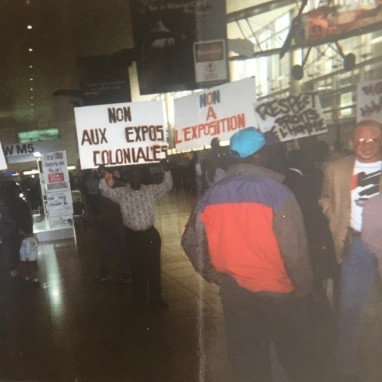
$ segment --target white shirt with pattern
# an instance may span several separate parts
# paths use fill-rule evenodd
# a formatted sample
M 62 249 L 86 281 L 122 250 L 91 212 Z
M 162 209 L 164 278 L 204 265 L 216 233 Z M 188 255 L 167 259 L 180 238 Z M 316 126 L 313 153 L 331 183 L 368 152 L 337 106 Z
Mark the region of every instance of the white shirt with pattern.
M 104 179 L 101 180 L 99 187 L 103 196 L 119 204 L 120 206 L 124 225 L 129 228 L 136 231 L 142 231 L 147 229 L 154 225 L 154 216 L 156 204 L 158 200 L 172 189 L 172 177 L 170 171 L 166 171 L 162 183 L 151 185 L 143 185 L 142 183 L 140 190 L 134 190 L 128 185 L 124 187 L 114 188 L 109 188 Z

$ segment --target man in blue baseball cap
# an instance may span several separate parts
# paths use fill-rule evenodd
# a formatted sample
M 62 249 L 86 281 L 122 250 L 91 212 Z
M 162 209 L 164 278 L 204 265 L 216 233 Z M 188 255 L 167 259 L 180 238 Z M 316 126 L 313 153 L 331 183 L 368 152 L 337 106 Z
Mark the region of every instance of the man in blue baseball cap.
M 282 184 L 283 176 L 260 166 L 264 158 L 266 143 L 264 135 L 252 126 L 239 131 L 230 138 L 230 149 L 236 164 L 229 167 L 226 176 L 211 187 L 200 200 L 188 222 L 182 238 L 182 245 L 196 270 L 208 281 L 218 283 L 225 321 L 226 338 L 235 381 L 271 381 L 270 342 L 274 342 L 281 363 L 293 381 L 315 381 L 316 376 L 313 345 L 305 304 L 301 302 L 301 297 L 309 295 L 312 291 L 313 278 L 302 214 L 293 194 Z
M 249 127 L 239 131 L 232 136 L 230 142 L 230 148 L 233 154 L 241 158 L 244 158 L 252 156 L 266 145 L 266 140 L 264 136 L 261 132 L 257 130 L 253 127 Z

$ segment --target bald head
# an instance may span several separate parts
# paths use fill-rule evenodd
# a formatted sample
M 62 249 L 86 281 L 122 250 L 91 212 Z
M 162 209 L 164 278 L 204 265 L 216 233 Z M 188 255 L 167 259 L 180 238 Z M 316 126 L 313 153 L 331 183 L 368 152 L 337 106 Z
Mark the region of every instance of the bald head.
M 361 122 L 357 124 L 352 137 L 351 141 L 351 145 L 353 149 L 358 160 L 362 162 L 369 163 L 377 162 L 381 160 L 382 156 L 381 154 L 382 150 L 382 124 L 376 121 L 372 120 L 367 120 Z

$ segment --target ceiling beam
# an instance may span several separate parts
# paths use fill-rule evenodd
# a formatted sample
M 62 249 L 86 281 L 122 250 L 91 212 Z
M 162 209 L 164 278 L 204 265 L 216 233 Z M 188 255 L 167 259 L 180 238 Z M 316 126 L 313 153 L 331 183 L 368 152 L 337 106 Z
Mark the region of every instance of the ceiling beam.
M 308 48 L 313 46 L 317 46 L 335 42 L 352 37 L 375 32 L 382 29 L 382 21 L 377 23 L 371 24 L 365 27 L 356 29 L 352 31 L 342 33 L 319 41 L 311 44 L 297 45 L 291 45 L 286 51 L 291 51 L 296 50 L 302 48 Z M 280 53 L 281 47 L 272 49 L 255 52 L 250 57 L 244 56 L 234 56 L 229 58 L 230 61 L 243 60 L 260 57 L 275 55 Z

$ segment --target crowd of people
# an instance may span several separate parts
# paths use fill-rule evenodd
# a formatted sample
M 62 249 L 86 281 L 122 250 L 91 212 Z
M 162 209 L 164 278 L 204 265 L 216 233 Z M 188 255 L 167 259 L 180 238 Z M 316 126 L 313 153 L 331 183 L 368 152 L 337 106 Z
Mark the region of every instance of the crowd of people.
M 313 140 L 299 149 L 286 152 L 281 145 L 253 128 L 244 129 L 232 136 L 229 146 L 221 147 L 216 139 L 211 141 L 211 151 L 194 153 L 185 168 L 184 182 L 199 199 L 183 234 L 182 245 L 195 268 L 206 280 L 219 285 L 225 322 L 226 335 L 230 358 L 236 381 L 271 381 L 270 342 L 274 344 L 281 363 L 293 381 L 331 380 L 336 381 L 357 381 L 359 376 L 357 345 L 361 315 L 372 287 L 382 253 L 382 226 L 379 220 L 381 205 L 380 191 L 382 162 L 381 153 L 382 144 L 381 123 L 374 121 L 363 121 L 356 126 L 348 151 L 337 145 L 332 153 L 323 141 Z M 100 211 L 103 242 L 100 281 L 108 278 L 108 260 L 111 249 L 117 242 L 126 265 L 125 274 L 131 277 L 136 311 L 169 309 L 161 297 L 160 274 L 160 236 L 154 225 L 154 211 L 157 200 L 172 189 L 171 162 L 165 160 L 164 177 L 151 184 L 144 183 L 141 168 L 131 168 L 125 177 L 126 185 L 120 181 L 121 175 L 114 168 L 103 168 L 90 176 L 86 182 L 93 211 Z M 325 375 L 324 366 L 318 362 L 312 314 L 312 300 L 330 297 L 337 318 L 338 340 L 337 362 L 339 374 Z M 329 279 L 334 286 L 329 297 L 324 287 Z M 99 197 L 96 204 L 92 200 L 92 188 Z
M 360 381 L 360 367 L 357 352 L 361 316 L 380 265 L 382 247 L 381 200 L 380 191 L 382 183 L 382 124 L 376 121 L 364 121 L 357 124 L 350 142 L 354 154 L 336 153 L 336 159 L 311 163 L 298 152 L 291 153 L 287 159 L 288 166 L 284 176 L 270 169 L 271 160 L 270 146 L 263 134 L 253 128 L 244 129 L 232 136 L 230 142 L 232 164 L 220 181 L 215 182 L 201 197 L 187 224 L 182 240 L 183 248 L 197 271 L 207 280 L 219 284 L 229 354 L 236 381 L 271 381 L 270 342 L 274 344 L 280 362 L 293 381 Z M 338 339 L 336 372 L 325 376 L 325 366 L 319 363 L 310 306 L 314 294 L 323 290 L 323 281 L 329 278 L 336 280 L 335 305 Z M 324 160 L 326 151 L 320 143 L 317 151 Z
M 211 141 L 211 151 L 195 153 L 185 168 L 188 188 L 199 198 L 182 235 L 182 246 L 194 267 L 206 280 L 219 285 L 228 350 L 235 381 L 271 381 L 271 342 L 276 349 L 279 360 L 292 381 L 359 381 L 360 370 L 357 347 L 362 312 L 377 274 L 382 275 L 382 175 L 382 124 L 371 120 L 358 123 L 350 141 L 350 152 L 337 145 L 337 151 L 330 152 L 325 143 L 313 140 L 298 150 L 284 151 L 281 145 L 252 127 L 240 130 L 231 137 L 229 146 L 221 147 L 218 140 Z M 112 253 L 118 251 L 121 259 L 121 281 L 131 285 L 134 307 L 137 312 L 156 312 L 170 308 L 161 295 L 161 269 L 160 265 L 161 237 L 154 225 L 156 202 L 173 188 L 174 163 L 167 159 L 149 171 L 145 166 L 132 166 L 126 171 L 110 167 L 100 167 L 77 180 L 78 186 L 82 189 L 101 237 L 99 282 L 110 279 L 110 264 Z M 26 261 L 28 268 L 19 265 L 23 239 L 33 235 L 33 219 L 27 203 L 21 199 L 16 184 L 8 180 L 0 186 L 1 283 L 12 270 L 35 280 L 36 261 Z M 318 361 L 312 314 L 312 300 L 326 297 L 325 283 L 328 279 L 333 281 L 332 306 L 337 322 L 338 344 L 336 374 L 325 375 L 325 366 Z

